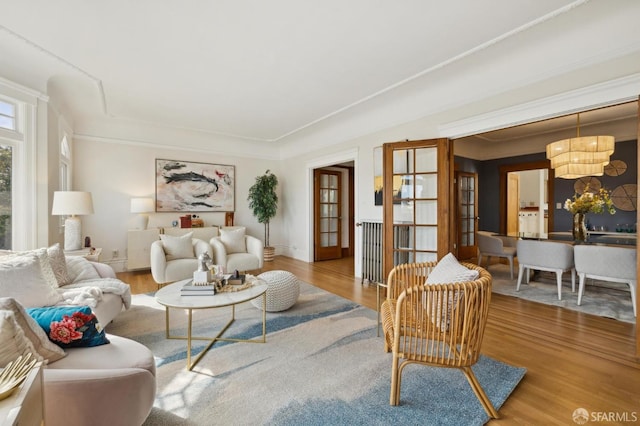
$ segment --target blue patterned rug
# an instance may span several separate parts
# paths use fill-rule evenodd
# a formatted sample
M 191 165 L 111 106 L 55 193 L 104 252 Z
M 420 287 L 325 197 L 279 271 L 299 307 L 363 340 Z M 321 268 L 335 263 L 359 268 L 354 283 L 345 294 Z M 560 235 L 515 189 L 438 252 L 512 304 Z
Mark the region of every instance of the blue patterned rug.
M 129 337 L 144 344 L 152 350 L 157 359 L 157 395 L 153 411 L 144 425 L 389 425 L 480 425 L 489 420 L 462 372 L 456 369 L 441 369 L 410 365 L 404 369 L 400 406 L 392 407 L 389 403 L 391 356 L 384 352 L 382 337 L 376 337 L 376 312 L 307 284 L 301 282 L 301 295 L 296 305 L 288 311 L 267 314 L 267 343 L 216 343 L 191 372 L 186 370 L 186 341 L 165 339 L 165 309 L 155 302 L 153 295 L 135 295 L 131 309 L 121 314 L 107 329 L 108 333 Z M 513 367 L 484 356 L 473 369 L 495 407 L 499 408 L 524 376 L 526 369 Z M 236 308 L 236 320 L 225 336 L 246 338 L 261 335 L 261 311 L 247 303 Z M 214 335 L 230 314 L 230 308 L 194 311 L 194 335 Z M 172 310 L 172 333 L 185 334 L 186 313 Z M 195 342 L 193 354 L 204 348 L 204 342 Z

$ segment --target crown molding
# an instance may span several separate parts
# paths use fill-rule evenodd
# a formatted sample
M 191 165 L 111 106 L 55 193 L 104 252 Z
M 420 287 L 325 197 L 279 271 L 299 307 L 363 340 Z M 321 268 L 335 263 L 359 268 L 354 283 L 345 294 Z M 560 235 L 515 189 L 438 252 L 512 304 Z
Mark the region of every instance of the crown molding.
M 567 92 L 542 99 L 526 103 L 461 120 L 445 124 L 438 127 L 439 136 L 454 139 L 543 120 L 574 113 L 636 100 L 640 94 L 640 72 L 625 77 Z

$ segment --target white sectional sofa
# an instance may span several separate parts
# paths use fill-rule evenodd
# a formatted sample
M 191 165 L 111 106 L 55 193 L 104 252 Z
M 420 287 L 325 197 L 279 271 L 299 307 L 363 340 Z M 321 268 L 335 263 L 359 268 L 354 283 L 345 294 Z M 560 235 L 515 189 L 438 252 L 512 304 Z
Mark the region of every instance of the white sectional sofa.
M 76 257 L 61 257 L 59 248 L 51 247 L 20 254 L 3 252 L 7 256 L 0 256 L 0 367 L 24 352 L 31 352 L 46 363 L 43 371 L 44 415 L 45 425 L 141 425 L 150 413 L 156 393 L 155 362 L 152 352 L 140 343 L 122 337 L 99 333 L 109 341 L 95 346 L 62 348 L 52 342 L 42 327 L 27 312 L 27 308 L 42 308 L 45 312 L 65 305 L 72 311 L 88 305 L 102 327 L 106 326 L 124 309 L 129 307 L 131 299 L 129 286 L 117 279 L 111 266 Z

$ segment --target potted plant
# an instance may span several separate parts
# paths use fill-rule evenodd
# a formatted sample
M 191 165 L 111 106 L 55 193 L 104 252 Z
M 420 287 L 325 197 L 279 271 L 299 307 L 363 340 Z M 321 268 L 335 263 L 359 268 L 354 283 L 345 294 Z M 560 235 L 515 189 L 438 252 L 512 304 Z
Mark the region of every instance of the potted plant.
M 259 223 L 263 223 L 265 228 L 264 251 L 264 261 L 272 261 L 275 253 L 275 248 L 270 246 L 269 239 L 269 225 L 270 221 L 276 214 L 278 198 L 276 193 L 276 189 L 278 182 L 277 177 L 267 169 L 264 175 L 257 176 L 254 184 L 250 187 L 248 196 L 249 206 L 252 210 L 253 214 L 257 219 Z

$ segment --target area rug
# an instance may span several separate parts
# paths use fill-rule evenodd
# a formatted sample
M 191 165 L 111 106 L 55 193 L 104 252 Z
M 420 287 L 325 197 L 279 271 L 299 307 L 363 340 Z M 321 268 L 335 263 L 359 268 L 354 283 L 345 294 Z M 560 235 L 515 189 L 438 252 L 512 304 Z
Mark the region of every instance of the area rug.
M 614 319 L 626 322 L 635 323 L 629 287 L 624 284 L 588 279 L 581 305 L 577 306 L 578 292 L 578 278 L 576 274 L 576 292 L 571 292 L 571 277 L 569 273 L 563 274 L 562 300 L 558 300 L 556 277 L 555 273 L 541 272 L 528 284 L 522 283 L 520 291 L 516 291 L 517 277 L 517 267 L 514 273 L 514 279 L 510 278 L 509 266 L 504 264 L 491 264 L 488 269 L 493 278 L 493 292 L 537 302 L 561 307 L 590 314 Z
M 302 282 L 301 295 L 295 306 L 284 312 L 267 314 L 267 343 L 216 343 L 191 371 L 186 370 L 186 341 L 165 339 L 165 309 L 157 304 L 151 294 L 134 296 L 132 308 L 118 316 L 107 328 L 108 333 L 129 337 L 144 344 L 154 352 L 157 365 L 157 395 L 153 410 L 145 425 L 389 425 L 482 425 L 489 419 L 460 370 L 408 366 L 403 373 L 401 406 L 389 406 L 391 355 L 383 351 L 383 339 L 376 335 L 376 312 Z M 473 369 L 496 409 L 503 404 L 525 374 L 525 369 L 512 366 L 484 356 Z M 236 308 L 236 320 L 226 335 L 244 338 L 261 335 L 261 311 L 246 303 Z M 194 311 L 194 335 L 214 335 L 230 314 L 230 307 L 219 310 Z M 171 324 L 172 332 L 185 333 L 185 314 L 172 309 Z M 204 342 L 198 342 L 192 354 L 204 347 Z

